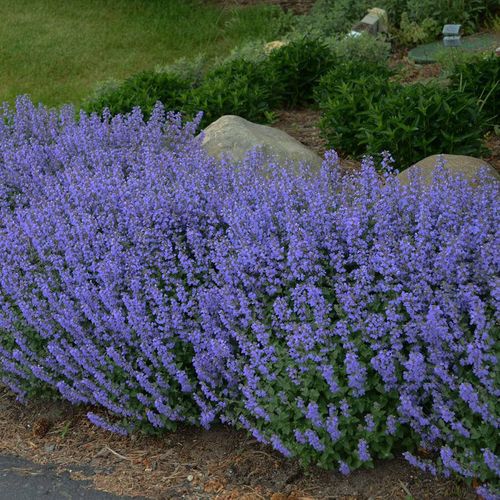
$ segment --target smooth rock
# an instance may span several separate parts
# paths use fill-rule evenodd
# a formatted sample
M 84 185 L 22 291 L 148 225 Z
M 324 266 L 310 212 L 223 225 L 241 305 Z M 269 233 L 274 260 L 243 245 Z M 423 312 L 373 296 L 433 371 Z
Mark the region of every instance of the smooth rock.
M 291 161 L 295 163 L 303 162 L 312 167 L 320 167 L 322 160 L 318 155 L 298 141 L 283 131 L 267 126 L 253 123 L 238 116 L 230 115 L 225 115 L 208 126 L 204 131 L 203 146 L 209 155 L 220 159 L 223 154 L 228 154 L 236 161 L 241 161 L 249 150 L 259 146 L 265 155 L 271 156 L 282 162 Z
M 422 176 L 425 183 L 430 184 L 433 172 L 436 166 L 441 160 L 445 161 L 444 167 L 453 173 L 462 175 L 471 182 L 475 179 L 482 168 L 486 169 L 488 175 L 494 180 L 500 181 L 500 176 L 496 170 L 490 165 L 486 161 L 468 156 L 444 154 L 440 155 L 433 155 L 425 158 L 397 175 L 402 184 L 408 185 L 410 177 L 417 169 Z

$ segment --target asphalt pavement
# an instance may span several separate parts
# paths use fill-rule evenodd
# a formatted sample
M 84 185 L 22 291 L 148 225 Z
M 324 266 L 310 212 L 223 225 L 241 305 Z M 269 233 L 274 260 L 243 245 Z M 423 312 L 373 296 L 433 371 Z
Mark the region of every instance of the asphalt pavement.
M 117 496 L 94 490 L 90 487 L 91 483 L 87 481 L 80 481 L 72 480 L 68 472 L 61 474 L 57 473 L 56 466 L 46 465 L 40 465 L 12 456 L 0 455 L 0 500 L 71 500 L 75 499 L 94 500 L 102 500 L 131 499 L 131 497 Z

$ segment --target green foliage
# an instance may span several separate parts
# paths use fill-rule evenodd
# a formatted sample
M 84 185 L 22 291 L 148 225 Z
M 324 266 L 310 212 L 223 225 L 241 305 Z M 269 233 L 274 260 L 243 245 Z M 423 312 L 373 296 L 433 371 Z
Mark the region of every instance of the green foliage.
M 433 19 L 441 27 L 446 23 L 462 24 L 464 30 L 467 34 L 475 32 L 480 25 L 485 22 L 499 6 L 497 0 L 406 0 L 406 6 L 405 10 L 408 14 L 410 20 L 419 23 L 427 19 Z
M 361 142 L 361 136 L 364 126 L 365 119 L 364 112 L 374 106 L 383 94 L 387 93 L 390 85 L 388 79 L 390 73 L 388 67 L 374 64 L 361 64 L 354 62 L 340 64 L 329 72 L 320 82 L 315 94 L 316 99 L 322 111 L 320 127 L 330 146 L 347 154 L 359 156 L 366 152 L 365 146 Z
M 253 62 L 262 62 L 267 59 L 268 55 L 264 49 L 266 42 L 261 39 L 259 40 L 253 40 L 234 48 L 231 52 L 229 56 L 222 61 L 222 64 L 227 63 L 238 60 L 241 60 Z
M 108 107 L 112 115 L 129 112 L 136 106 L 140 106 L 145 116 L 149 116 L 155 104 L 159 100 L 164 103 L 172 110 L 180 110 L 182 105 L 181 95 L 190 88 L 189 82 L 169 73 L 160 73 L 152 71 L 144 71 L 127 79 L 119 86 L 108 86 L 102 92 L 95 95 L 85 103 L 84 108 L 87 112 L 99 112 Z
M 320 127 L 330 146 L 357 157 L 368 154 L 376 156 L 386 149 L 391 152 L 400 168 L 406 168 L 425 156 L 441 153 L 475 155 L 482 153 L 482 139 L 487 126 L 486 116 L 482 111 L 477 98 L 454 88 L 448 89 L 436 84 L 423 84 L 403 85 L 389 81 L 383 70 L 368 72 L 360 70 L 356 76 L 356 65 L 346 65 L 343 69 L 337 68 L 323 78 L 316 93 L 320 108 L 323 112 Z
M 279 78 L 276 90 L 279 94 L 281 102 L 289 106 L 294 106 L 300 103 L 313 102 L 313 90 L 321 78 L 333 67 L 335 60 L 328 46 L 320 40 L 303 37 L 271 52 L 265 65 L 269 73 Z
M 200 86 L 182 94 L 182 109 L 189 118 L 197 114 L 200 110 L 204 113 L 201 126 L 204 127 L 221 116 L 228 114 L 234 114 L 255 122 L 268 122 L 271 111 L 278 104 L 278 95 L 273 93 L 276 77 L 265 65 L 243 60 L 237 60 L 225 64 L 209 72 Z
M 463 25 L 466 34 L 474 32 L 483 24 L 492 19 L 499 6 L 497 0 L 379 0 L 375 5 L 368 0 L 317 0 L 310 14 L 299 21 L 296 29 L 303 33 L 312 33 L 317 36 L 328 37 L 349 32 L 355 24 L 361 20 L 369 9 L 375 6 L 386 10 L 390 21 L 392 34 L 399 43 L 405 45 L 413 45 L 433 40 L 438 37 L 443 25 L 447 23 L 458 23 Z
M 448 76 L 452 73 L 454 73 L 457 66 L 469 63 L 472 63 L 481 57 L 484 57 L 491 53 L 490 50 L 486 50 L 477 52 L 471 52 L 460 47 L 444 47 L 434 55 L 435 61 L 441 66 L 444 75 Z
M 493 54 L 476 57 L 471 60 L 462 62 L 456 65 L 453 72 L 450 77 L 453 88 L 461 91 L 468 96 L 477 99 L 480 106 L 490 121 L 491 127 L 499 123 L 500 103 L 500 59 Z
M 431 42 L 437 38 L 442 29 L 442 25 L 434 19 L 430 18 L 425 18 L 420 22 L 410 20 L 408 15 L 405 11 L 401 17 L 399 29 L 397 33 L 397 41 L 404 46 L 414 46 L 423 43 Z
M 399 19 L 405 7 L 406 0 L 380 0 L 375 4 L 369 0 L 317 0 L 308 16 L 303 17 L 297 24 L 296 30 L 305 33 L 311 33 L 317 36 L 328 37 L 336 36 L 347 33 L 364 17 L 369 9 L 375 7 L 386 9 L 391 24 L 395 25 L 399 25 Z
M 204 126 L 225 114 L 234 114 L 256 122 L 269 122 L 274 108 L 282 106 L 292 106 L 313 101 L 313 90 L 321 78 L 333 65 L 334 59 L 327 45 L 320 41 L 306 38 L 301 38 L 271 52 L 267 58 L 245 58 L 227 61 L 207 74 L 201 85 L 183 96 L 184 102 L 183 110 L 191 117 L 201 110 L 205 113 L 201 125 Z
M 476 100 L 457 90 L 444 88 L 438 84 L 417 84 L 399 87 L 395 86 L 379 101 L 364 113 L 366 120 L 361 136 L 361 143 L 365 145 L 367 154 L 376 155 L 385 150 L 390 150 L 400 167 L 407 167 L 421 159 L 432 154 L 444 153 L 476 156 L 481 154 L 483 137 L 486 127 L 485 119 Z
M 365 63 L 371 63 L 379 65 L 384 65 L 388 60 L 390 52 L 390 44 L 380 38 L 376 38 L 364 32 L 361 36 L 355 37 L 348 36 L 346 37 L 331 37 L 325 40 L 337 61 L 340 62 L 359 61 Z
M 314 5 L 309 15 L 301 17 L 297 25 L 297 29 L 302 33 L 307 33 L 325 37 L 329 37 L 348 32 L 355 23 L 359 22 L 369 8 L 373 6 L 369 0 L 317 0 Z
M 205 54 L 199 54 L 193 58 L 189 58 L 183 57 L 176 60 L 174 62 L 164 66 L 157 66 L 154 70 L 158 73 L 167 73 L 175 76 L 182 80 L 190 82 L 190 84 L 194 86 L 200 84 L 208 69 L 209 63 Z
M 225 114 L 234 114 L 256 122 L 270 122 L 273 109 L 282 106 L 292 106 L 313 101 L 313 90 L 323 75 L 332 68 L 335 59 L 327 45 L 320 41 L 303 37 L 272 51 L 269 55 L 262 58 L 249 58 L 229 59 L 200 77 L 200 65 L 183 63 L 178 66 L 164 68 L 169 72 L 143 72 L 128 79 L 120 85 L 113 82 L 88 100 L 84 108 L 88 112 L 102 112 L 104 108 L 108 107 L 112 115 L 131 111 L 136 106 L 140 106 L 145 116 L 149 115 L 156 101 L 164 103 L 167 109 L 183 112 L 187 118 L 192 118 L 201 110 L 204 114 L 201 125 L 203 127 Z

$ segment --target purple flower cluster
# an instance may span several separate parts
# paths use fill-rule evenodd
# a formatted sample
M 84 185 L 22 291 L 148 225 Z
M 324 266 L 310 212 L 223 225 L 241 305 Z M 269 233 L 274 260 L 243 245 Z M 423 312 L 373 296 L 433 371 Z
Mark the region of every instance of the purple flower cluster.
M 0 118 L 0 377 L 23 398 L 41 386 L 51 387 L 71 402 L 98 405 L 117 418 L 110 422 L 90 412 L 92 422 L 119 433 L 138 427 L 172 428 L 179 421 L 208 426 L 216 420 L 241 427 L 287 456 L 296 456 L 345 473 L 374 459 L 389 456 L 405 442 L 437 452 L 434 464 L 406 453 L 411 462 L 428 470 L 479 478 L 490 495 L 498 493 L 499 384 L 498 376 L 500 208 L 499 185 L 480 178 L 476 187 L 439 169 L 430 188 L 416 178 L 404 188 L 393 174 L 379 175 L 371 160 L 365 160 L 361 172 L 341 177 L 336 154 L 329 151 L 319 172 L 276 165 L 254 151 L 239 165 L 209 159 L 194 136 L 196 123 L 182 126 L 180 118 L 157 107 L 146 124 L 138 112 L 113 118 L 81 115 L 77 121 L 69 108 L 56 115 L 20 98 L 15 112 L 5 108 Z

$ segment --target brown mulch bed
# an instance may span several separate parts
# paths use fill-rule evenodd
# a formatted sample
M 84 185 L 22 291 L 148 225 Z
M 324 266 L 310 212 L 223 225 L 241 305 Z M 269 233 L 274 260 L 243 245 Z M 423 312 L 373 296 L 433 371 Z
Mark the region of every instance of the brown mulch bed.
M 447 499 L 452 498 L 475 499 L 475 492 L 460 481 L 433 477 L 412 467 L 400 457 L 379 463 L 373 470 L 359 470 L 344 478 L 338 473 L 312 468 L 304 471 L 296 461 L 285 459 L 269 448 L 261 445 L 244 433 L 220 425 L 208 431 L 187 427 L 155 437 L 136 436 L 122 437 L 97 428 L 86 419 L 85 409 L 58 402 L 31 402 L 25 406 L 17 402 L 10 391 L 0 387 L 0 453 L 20 456 L 41 464 L 54 463 L 60 472 L 69 472 L 73 478 L 92 481 L 95 488 L 120 495 L 141 496 L 157 499 L 216 499 L 221 500 L 252 499 L 290 500 L 333 499 Z
M 271 126 L 281 129 L 299 141 L 312 150 L 316 152 L 319 156 L 323 156 L 325 152 L 328 148 L 325 140 L 321 136 L 318 124 L 320 117 L 320 112 L 312 109 L 303 108 L 292 110 L 281 110 L 276 112 L 277 119 Z
M 281 129 L 315 152 L 322 158 L 328 148 L 325 140 L 322 136 L 318 124 L 320 117 L 320 112 L 317 110 L 306 108 L 287 110 L 280 110 L 276 112 L 277 119 L 271 126 Z M 361 162 L 346 158 L 341 158 L 341 164 L 342 170 L 346 173 L 354 169 L 359 169 Z

